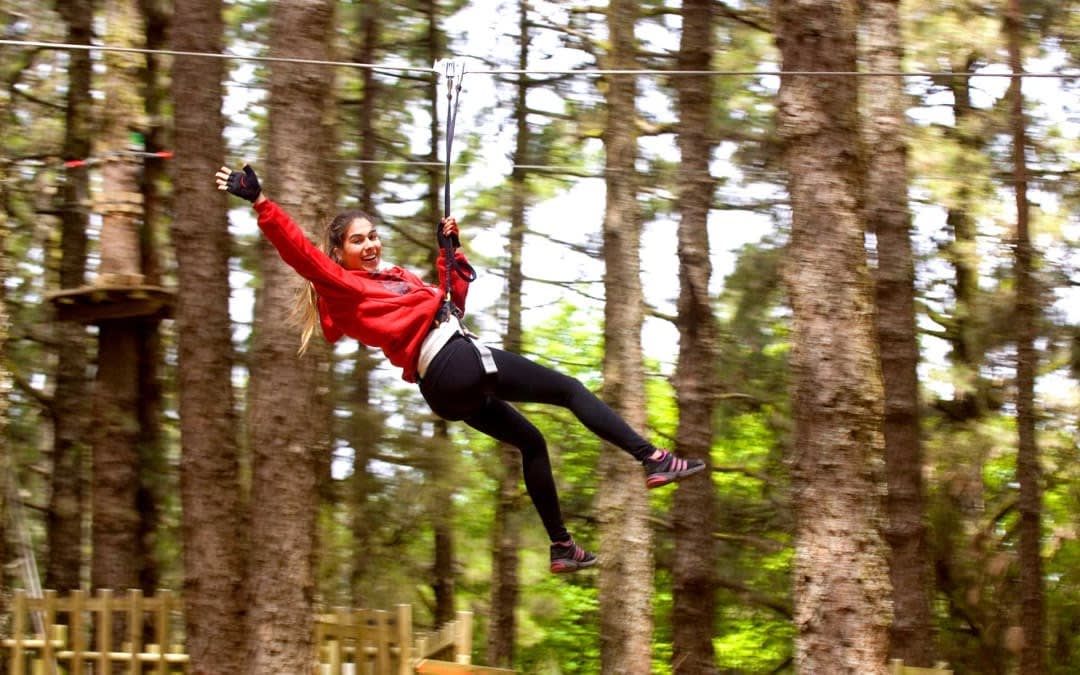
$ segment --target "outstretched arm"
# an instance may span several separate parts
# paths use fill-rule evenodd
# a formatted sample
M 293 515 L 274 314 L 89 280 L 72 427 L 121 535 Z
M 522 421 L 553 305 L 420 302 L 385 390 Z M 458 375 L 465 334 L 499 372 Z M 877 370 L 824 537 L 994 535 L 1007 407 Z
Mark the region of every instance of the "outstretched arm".
M 320 295 L 341 294 L 356 298 L 364 294 L 362 283 L 345 272 L 343 268 L 312 243 L 300 227 L 282 209 L 263 194 L 256 174 L 249 165 L 245 165 L 242 171 L 233 171 L 223 166 L 215 175 L 218 188 L 251 202 L 258 213 L 258 226 L 284 261 L 303 277 L 315 284 Z

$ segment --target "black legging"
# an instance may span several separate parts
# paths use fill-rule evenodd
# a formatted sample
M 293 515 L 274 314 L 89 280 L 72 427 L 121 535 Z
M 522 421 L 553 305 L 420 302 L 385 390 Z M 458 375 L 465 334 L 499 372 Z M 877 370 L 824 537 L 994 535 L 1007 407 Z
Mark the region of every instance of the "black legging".
M 535 363 L 515 353 L 491 348 L 498 371 L 492 386 L 488 383 L 475 346 L 467 339 L 457 334 L 434 358 L 420 384 L 420 391 L 434 413 L 447 420 L 459 420 L 495 439 L 517 447 L 521 452 L 525 486 L 552 542 L 570 538 L 563 523 L 545 440 L 539 430 L 507 402 L 529 402 L 557 405 L 567 408 L 594 434 L 626 451 L 640 461 L 648 457 L 656 448 L 627 425 L 617 414 L 576 379 Z

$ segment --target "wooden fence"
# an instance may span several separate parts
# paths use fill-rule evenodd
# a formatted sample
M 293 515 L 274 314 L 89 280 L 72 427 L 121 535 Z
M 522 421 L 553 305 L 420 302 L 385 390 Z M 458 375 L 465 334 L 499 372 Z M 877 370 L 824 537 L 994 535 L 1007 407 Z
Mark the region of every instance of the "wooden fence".
M 355 610 L 340 609 L 332 613 L 317 615 L 315 623 L 315 642 L 319 655 L 318 675 L 410 675 L 416 672 L 417 662 L 434 657 L 453 659 L 451 663 L 471 665 L 472 627 L 472 612 L 458 612 L 456 619 L 434 632 L 414 632 L 411 604 L 398 605 L 394 612 L 367 609 Z
M 150 599 L 137 590 L 129 591 L 125 596 L 117 597 L 109 590 L 102 590 L 94 597 L 82 591 L 75 591 L 65 598 L 58 597 L 55 591 L 45 591 L 42 598 L 28 598 L 24 591 L 16 591 L 12 602 L 11 636 L 2 643 L 9 651 L 9 675 L 56 675 L 60 673 L 106 675 L 117 673 L 166 675 L 170 673 L 187 672 L 188 657 L 179 645 L 182 629 L 182 607 L 177 597 L 165 590 Z M 144 641 L 147 627 L 151 627 L 152 641 Z
M 121 597 L 106 589 L 92 597 L 79 590 L 62 599 L 53 591 L 45 591 L 42 598 L 31 598 L 19 589 L 13 596 L 9 637 L 3 641 L 10 675 L 164 675 L 189 672 L 189 660 L 183 646 L 183 606 L 178 596 L 163 590 L 154 597 L 145 597 L 136 589 Z M 472 613 L 459 611 L 456 620 L 433 632 L 414 631 L 411 605 L 399 605 L 395 611 L 341 609 L 314 617 L 313 626 L 316 654 L 313 675 L 407 675 L 419 672 L 513 673 L 471 665 Z
M 939 662 L 932 668 L 905 666 L 902 659 L 892 659 L 889 664 L 889 675 L 952 675 L 953 671 L 949 669 L 947 664 L 943 662 Z

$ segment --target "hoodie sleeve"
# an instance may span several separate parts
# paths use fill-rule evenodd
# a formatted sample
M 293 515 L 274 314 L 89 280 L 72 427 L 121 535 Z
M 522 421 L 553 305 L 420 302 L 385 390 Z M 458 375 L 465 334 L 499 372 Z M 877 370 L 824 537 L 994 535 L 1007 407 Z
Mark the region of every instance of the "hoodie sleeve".
M 301 228 L 275 203 L 268 199 L 254 207 L 258 215 L 258 226 L 277 251 L 281 258 L 300 275 L 315 285 L 320 296 L 350 296 L 358 301 L 364 294 L 364 288 L 362 284 L 311 242 Z

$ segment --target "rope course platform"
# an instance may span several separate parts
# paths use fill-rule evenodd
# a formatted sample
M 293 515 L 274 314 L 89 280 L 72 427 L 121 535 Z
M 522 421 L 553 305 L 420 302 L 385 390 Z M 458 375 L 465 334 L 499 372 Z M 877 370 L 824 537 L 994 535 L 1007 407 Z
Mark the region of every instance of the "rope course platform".
M 50 292 L 45 294 L 45 299 L 54 306 L 57 320 L 89 324 L 96 324 L 107 321 L 141 318 L 171 319 L 177 291 L 159 286 L 136 283 L 125 283 L 110 279 L 98 284 Z

